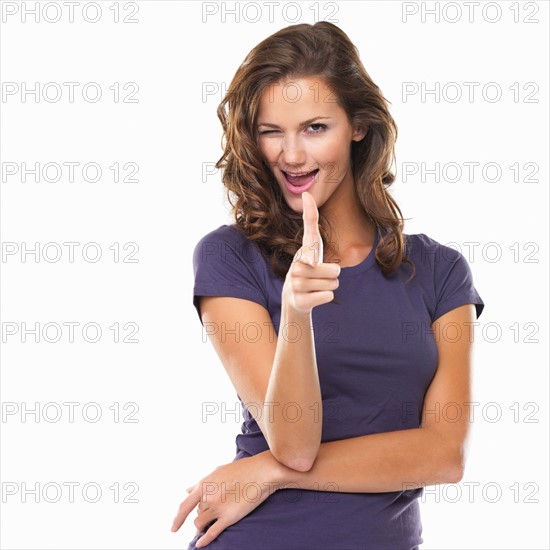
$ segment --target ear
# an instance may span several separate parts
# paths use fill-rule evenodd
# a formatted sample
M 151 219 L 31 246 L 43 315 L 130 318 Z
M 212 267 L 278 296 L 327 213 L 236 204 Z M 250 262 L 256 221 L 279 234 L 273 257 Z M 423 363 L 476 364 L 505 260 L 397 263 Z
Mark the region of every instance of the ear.
M 351 138 L 355 141 L 361 141 L 366 135 L 368 130 L 369 129 L 358 126 L 354 128 L 354 132 Z

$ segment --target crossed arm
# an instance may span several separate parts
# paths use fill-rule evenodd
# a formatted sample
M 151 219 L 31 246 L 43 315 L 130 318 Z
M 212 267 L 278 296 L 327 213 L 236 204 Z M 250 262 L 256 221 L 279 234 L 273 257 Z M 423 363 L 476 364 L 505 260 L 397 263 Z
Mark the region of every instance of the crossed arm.
M 296 470 L 278 461 L 270 450 L 225 465 L 211 473 L 208 479 L 225 483 L 227 479 L 232 490 L 235 480 L 250 480 L 256 483 L 260 480 L 268 483 L 268 489 L 262 488 L 264 500 L 274 490 L 289 487 L 306 490 L 366 493 L 404 491 L 441 483 L 458 483 L 462 478 L 465 465 L 470 414 L 469 405 L 470 401 L 471 345 L 473 341 L 472 324 L 476 317 L 473 304 L 465 304 L 443 315 L 431 326 L 436 334 L 448 334 L 440 328 L 451 322 L 454 328 L 458 327 L 458 336 L 451 341 L 441 338 L 436 338 L 439 357 L 437 370 L 425 395 L 420 428 L 381 433 L 322 443 L 319 446 L 311 467 Z M 171 530 L 177 531 L 194 507 L 198 504 L 198 516 L 194 522 L 198 533 L 209 525 L 212 519 L 217 519 L 196 543 L 197 548 L 206 546 L 228 526 L 251 512 L 259 503 L 220 503 L 219 489 L 212 500 L 204 499 L 203 488 L 198 485 L 187 490 L 190 494 L 180 505 Z M 227 361 L 229 375 L 240 384 L 240 395 L 253 393 L 252 386 L 245 383 Z M 459 413 L 450 418 L 437 413 L 450 403 Z
M 441 483 L 456 483 L 462 479 L 466 459 L 470 416 L 469 403 L 471 399 L 471 352 L 473 339 L 472 324 L 475 319 L 475 308 L 473 304 L 466 304 L 449 311 L 431 324 L 435 334 L 439 360 L 436 372 L 425 395 L 420 428 L 373 434 L 320 444 L 313 465 L 309 468 L 294 469 L 277 460 L 270 450 L 260 453 L 261 459 L 279 484 L 289 484 L 305 489 L 330 485 L 332 490 L 348 492 L 377 492 L 396 491 Z M 228 372 L 235 386 L 240 387 L 242 395 L 252 397 L 252 373 L 237 373 L 228 368 Z M 453 410 L 452 418 L 442 413 L 446 404 L 452 404 Z M 452 331 L 445 331 L 445 325 L 459 328 Z M 452 333 L 452 340 L 439 336 Z
M 420 428 L 381 433 L 322 443 L 312 467 L 307 471 L 297 471 L 278 462 L 269 450 L 260 454 L 267 467 L 272 469 L 279 489 L 288 484 L 295 488 L 344 492 L 384 492 L 405 490 L 442 483 L 458 483 L 462 478 L 465 466 L 470 418 L 471 386 L 471 350 L 473 339 L 472 324 L 475 319 L 475 308 L 471 303 L 456 308 L 440 317 L 432 326 L 435 334 L 440 335 L 452 332 L 443 330 L 446 324 L 459 328 L 453 332 L 453 341 L 440 337 L 436 339 L 439 358 L 437 370 L 425 395 Z M 443 413 L 446 404 L 452 404 L 453 411 L 452 419 Z

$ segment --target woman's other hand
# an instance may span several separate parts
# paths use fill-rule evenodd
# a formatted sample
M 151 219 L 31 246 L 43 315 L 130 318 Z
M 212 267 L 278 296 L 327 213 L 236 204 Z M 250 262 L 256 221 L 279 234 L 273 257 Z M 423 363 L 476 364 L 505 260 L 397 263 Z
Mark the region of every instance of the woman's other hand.
M 179 530 L 192 510 L 198 505 L 197 516 L 194 522 L 198 534 L 214 520 L 216 520 L 196 543 L 197 548 L 204 547 L 217 538 L 224 529 L 246 516 L 282 486 L 285 467 L 276 460 L 268 450 L 256 455 L 244 458 L 219 466 L 195 485 L 186 490 L 190 493 L 180 505 L 170 531 L 175 532 Z

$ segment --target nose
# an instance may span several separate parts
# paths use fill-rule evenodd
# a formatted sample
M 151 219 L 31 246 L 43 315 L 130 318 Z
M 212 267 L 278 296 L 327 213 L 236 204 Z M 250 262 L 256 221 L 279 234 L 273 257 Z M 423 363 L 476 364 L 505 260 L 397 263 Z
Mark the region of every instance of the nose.
M 307 157 L 305 149 L 302 142 L 298 136 L 286 135 L 282 141 L 281 161 L 289 167 L 293 167 L 298 168 L 303 166 Z

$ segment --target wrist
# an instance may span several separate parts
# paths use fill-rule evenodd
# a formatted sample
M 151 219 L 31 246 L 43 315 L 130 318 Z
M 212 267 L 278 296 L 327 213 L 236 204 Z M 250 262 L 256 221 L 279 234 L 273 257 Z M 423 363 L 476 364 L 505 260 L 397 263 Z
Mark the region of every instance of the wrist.
M 300 324 L 310 325 L 312 321 L 312 311 L 301 311 L 296 309 L 290 304 L 288 299 L 283 296 L 281 304 L 281 319 L 285 319 L 287 323 L 290 322 L 296 322 Z
M 289 483 L 296 483 L 295 474 L 300 473 L 288 467 L 278 461 L 273 455 L 270 450 L 262 452 L 257 456 L 261 456 L 269 472 L 269 481 L 274 484 L 277 491 Z

